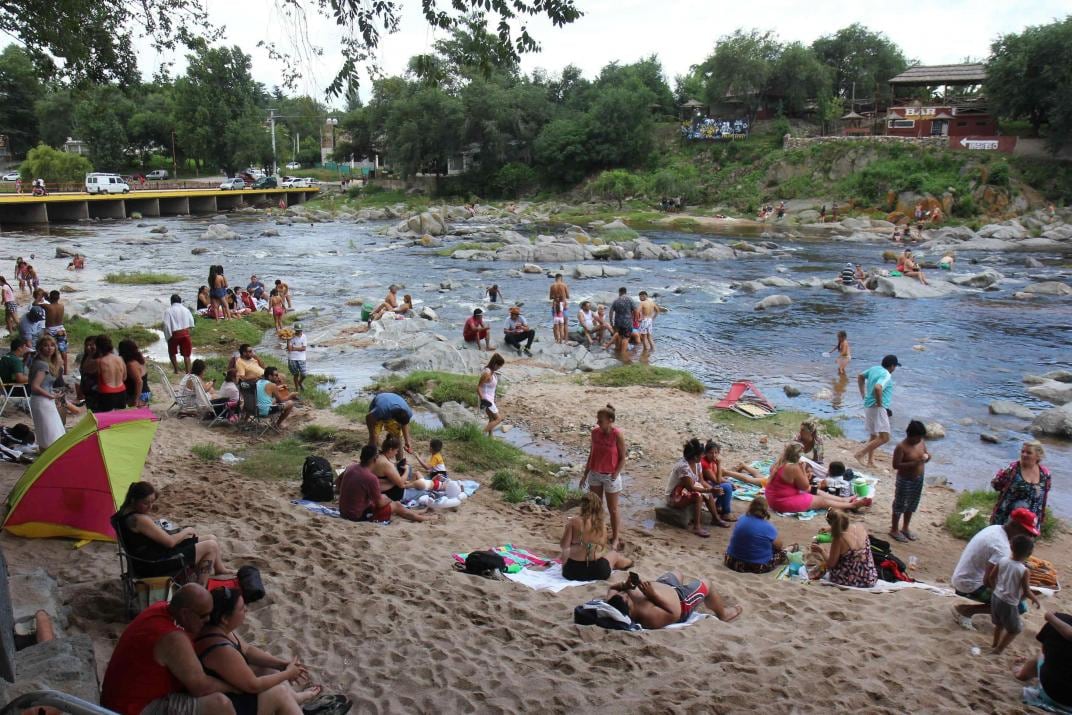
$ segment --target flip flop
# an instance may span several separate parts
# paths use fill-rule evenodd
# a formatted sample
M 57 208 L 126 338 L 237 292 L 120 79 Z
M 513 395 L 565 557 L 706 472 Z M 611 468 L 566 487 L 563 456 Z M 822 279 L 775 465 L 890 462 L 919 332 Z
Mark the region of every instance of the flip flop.
M 329 711 L 333 711 L 345 704 L 351 705 L 348 699 L 344 696 L 340 694 L 331 694 L 329 695 L 321 695 L 302 705 L 302 711 L 307 715 L 326 715 Z
M 695 531 L 690 532 L 699 537 L 704 538 L 709 538 L 711 533 L 705 530 Z
M 899 542 L 903 543 L 907 543 L 908 539 L 904 533 L 899 531 L 897 532 L 890 532 L 889 535 L 894 539 Z
M 913 532 L 905 530 L 902 532 L 907 539 L 911 541 L 915 541 L 918 540 L 918 536 Z
M 713 525 L 720 528 L 730 528 L 731 524 L 727 521 L 723 520 L 718 520 L 720 521 L 713 522 Z

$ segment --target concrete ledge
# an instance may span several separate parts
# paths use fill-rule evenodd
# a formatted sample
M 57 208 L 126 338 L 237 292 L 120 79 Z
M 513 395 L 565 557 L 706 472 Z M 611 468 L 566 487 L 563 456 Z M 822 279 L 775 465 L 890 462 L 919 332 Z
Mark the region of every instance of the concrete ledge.
M 12 684 L 0 679 L 0 702 L 7 702 L 21 694 L 43 689 L 53 689 L 75 696 L 92 703 L 99 704 L 99 685 L 92 641 L 88 635 L 80 634 L 74 636 L 59 638 L 18 651 L 15 660 L 17 681 Z
M 663 505 L 655 507 L 655 520 L 662 523 L 684 529 L 690 528 L 692 519 L 692 509 L 678 509 Z M 701 513 L 701 524 L 712 524 L 713 521 L 705 505 Z
M 135 212 L 141 213 L 143 217 L 156 217 L 160 216 L 160 203 L 158 199 L 152 198 L 145 199 L 127 198 L 125 202 L 128 214 Z

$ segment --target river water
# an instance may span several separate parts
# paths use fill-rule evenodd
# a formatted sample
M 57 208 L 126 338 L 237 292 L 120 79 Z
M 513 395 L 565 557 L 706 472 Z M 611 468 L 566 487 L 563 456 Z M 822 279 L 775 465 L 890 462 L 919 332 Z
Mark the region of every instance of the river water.
M 995 291 L 962 291 L 942 299 L 898 300 L 866 294 L 845 295 L 814 288 L 769 289 L 752 295 L 732 292 L 730 282 L 779 275 L 790 278 L 833 277 L 847 260 L 875 267 L 889 243 L 845 243 L 822 240 L 779 240 L 785 256 L 752 256 L 724 262 L 632 261 L 620 263 L 632 270 L 626 278 L 569 281 L 574 301 L 626 285 L 632 295 L 645 288 L 671 311 L 657 320 L 654 364 L 688 369 L 705 383 L 712 397 L 720 397 L 734 380 L 751 379 L 778 405 L 841 420 L 848 438 L 864 439 L 861 401 L 854 376 L 894 352 L 904 365 L 895 374 L 893 437 L 898 440 L 910 418 L 941 422 L 947 438 L 932 443 L 930 473 L 945 476 L 957 487 L 984 487 L 997 469 L 1018 457 L 1019 440 L 1028 437 L 1024 421 L 988 415 L 987 402 L 1005 398 L 1039 410 L 1049 406 L 1027 394 L 1021 375 L 1072 367 L 1072 312 L 1066 299 L 1014 300 L 1012 294 L 1031 279 L 1069 280 L 1072 270 L 1069 256 L 1041 253 L 958 253 L 956 272 L 971 272 L 989 265 L 1007 277 Z M 190 305 L 212 262 L 223 264 L 232 285 L 244 285 L 255 271 L 268 285 L 279 276 L 292 286 L 296 309 L 317 311 L 306 323 L 311 342 L 326 339 L 359 320 L 359 309 L 345 304 L 357 296 L 379 301 L 390 282 L 403 283 L 419 304 L 432 306 L 453 331 L 481 300 L 485 286 L 498 282 L 508 301 L 525 301 L 527 317 L 544 341 L 550 338 L 550 319 L 545 306 L 549 279 L 544 275 L 509 277 L 510 263 L 459 261 L 377 235 L 384 224 L 329 223 L 278 227 L 279 237 L 259 237 L 260 230 L 273 225 L 257 218 L 233 216 L 226 223 L 246 239 L 210 244 L 198 238 L 215 218 L 153 218 L 144 223 L 168 226 L 167 243 L 135 247 L 122 242 L 150 235 L 130 220 L 4 231 L 4 255 L 32 255 L 47 288 L 56 282 L 125 299 L 179 291 Z M 309 369 L 335 375 L 340 399 L 348 398 L 371 380 L 389 355 L 382 350 L 313 349 Z M 1047 442 L 1047 464 L 1057 479 L 1049 503 L 1066 515 L 1072 515 L 1072 491 L 1061 486 L 1072 471 L 1072 444 Z M 175 286 L 126 287 L 105 285 L 102 275 L 113 270 L 162 270 L 190 277 Z M 847 330 L 854 354 L 849 380 L 838 381 L 833 359 L 821 355 L 835 346 L 837 330 Z M 77 275 L 62 270 L 67 260 L 52 258 L 56 245 L 75 245 L 88 256 L 88 269 Z M 758 313 L 752 307 L 763 295 L 789 294 L 791 307 Z M 674 232 L 648 232 L 655 242 L 692 241 L 694 236 Z M 979 441 L 982 430 L 999 435 L 1004 442 L 993 446 Z M 1024 268 L 1026 254 L 1046 263 L 1045 269 Z M 801 396 L 791 400 L 782 393 L 785 384 L 799 387 Z M 441 281 L 451 281 L 454 290 L 442 293 L 437 290 Z M 834 395 L 831 400 L 814 397 L 824 387 Z M 194 247 L 209 248 L 208 255 L 191 255 Z M 707 236 L 728 243 L 740 236 Z

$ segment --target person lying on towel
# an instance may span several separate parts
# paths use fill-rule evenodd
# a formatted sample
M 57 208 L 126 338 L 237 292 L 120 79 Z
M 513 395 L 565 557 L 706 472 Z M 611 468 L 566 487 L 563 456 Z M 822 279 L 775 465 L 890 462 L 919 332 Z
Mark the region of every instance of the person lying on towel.
M 718 593 L 706 582 L 696 578 L 684 583 L 684 577 L 677 573 L 669 572 L 661 576 L 655 581 L 642 581 L 635 572 L 630 572 L 627 580 L 610 585 L 606 598 L 606 602 L 646 629 L 660 629 L 676 623 L 684 623 L 702 605 L 706 605 L 721 621 L 730 622 L 742 613 L 741 606 L 727 607 Z

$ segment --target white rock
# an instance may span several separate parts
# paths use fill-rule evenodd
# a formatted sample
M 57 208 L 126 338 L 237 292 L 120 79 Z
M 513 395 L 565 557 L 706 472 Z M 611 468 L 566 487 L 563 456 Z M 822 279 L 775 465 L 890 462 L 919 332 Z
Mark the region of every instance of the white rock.
M 930 422 L 925 425 L 926 429 L 926 439 L 939 439 L 944 438 L 946 434 L 944 426 L 937 422 Z
M 1033 421 L 1030 428 L 1031 432 L 1037 435 L 1059 437 L 1066 439 L 1072 439 L 1072 402 L 1061 406 L 1043 411 Z
M 522 273 L 531 274 L 539 274 L 543 272 L 542 268 L 538 265 L 530 263 L 526 263 L 521 269 Z
M 1072 402 L 1072 383 L 1058 381 L 1056 380 L 1048 380 L 1040 384 L 1028 387 L 1027 391 L 1032 395 L 1055 405 L 1062 405 Z
M 1004 277 L 1002 274 L 991 268 L 986 268 L 982 272 L 974 274 L 954 276 L 950 278 L 950 282 L 956 285 L 978 288 L 986 288 L 994 285 L 1001 281 Z
M 439 319 L 436 313 L 432 308 L 427 306 L 423 306 L 418 314 L 422 318 L 434 321 Z
M 1022 292 L 1037 295 L 1065 296 L 1072 295 L 1072 286 L 1062 282 L 1056 281 L 1046 281 L 1032 284 L 1025 287 Z
M 1010 401 L 1000 400 L 994 400 L 989 403 L 988 408 L 990 414 L 997 415 L 1008 415 L 1023 419 L 1034 419 L 1034 413 L 1028 408 Z
M 754 310 L 760 311 L 776 307 L 789 306 L 792 302 L 788 296 L 779 294 L 766 297 L 754 305 Z

